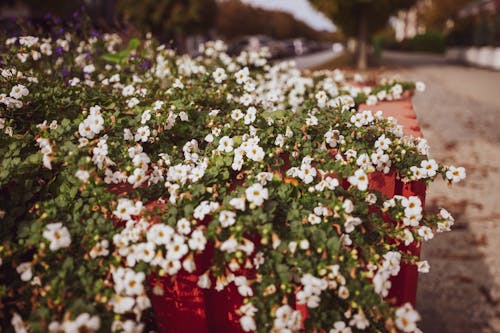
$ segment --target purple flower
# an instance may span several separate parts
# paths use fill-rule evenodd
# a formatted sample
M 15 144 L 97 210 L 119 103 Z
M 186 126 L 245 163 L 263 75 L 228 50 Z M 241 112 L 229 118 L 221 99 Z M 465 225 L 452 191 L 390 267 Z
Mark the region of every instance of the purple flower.
M 54 51 L 57 56 L 58 54 L 58 56 L 63 54 L 63 47 L 61 46 L 57 46 L 59 47 L 56 47 L 55 51 Z
M 141 62 L 139 66 L 144 69 L 150 69 L 151 67 L 151 63 L 147 60 L 145 60 Z
M 61 71 L 61 76 L 64 77 L 68 76 L 70 73 L 67 69 L 63 68 Z

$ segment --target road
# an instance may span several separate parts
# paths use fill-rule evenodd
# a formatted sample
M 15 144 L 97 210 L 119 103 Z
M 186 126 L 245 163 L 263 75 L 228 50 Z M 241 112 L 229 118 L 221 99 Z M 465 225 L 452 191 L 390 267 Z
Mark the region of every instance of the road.
M 303 69 L 317 66 L 325 63 L 329 61 L 343 53 L 341 52 L 335 52 L 329 49 L 315 53 L 296 57 L 289 59 L 295 61 L 298 68 Z
M 450 189 L 444 181 L 438 181 L 430 187 L 426 203 L 429 209 L 447 208 L 456 218 L 455 228 L 452 232 L 438 235 L 423 247 L 422 258 L 430 261 L 431 272 L 420 276 L 417 303 L 417 307 L 423 318 L 421 329 L 427 333 L 443 333 L 500 332 L 500 72 L 496 72 L 450 64 L 441 56 L 413 55 L 385 51 L 381 61 L 386 76 L 397 75 L 404 79 L 421 80 L 427 84 L 426 93 L 416 95 L 413 99 L 415 110 L 425 137 L 431 145 L 431 156 L 444 163 L 465 166 L 468 172 L 466 181 Z

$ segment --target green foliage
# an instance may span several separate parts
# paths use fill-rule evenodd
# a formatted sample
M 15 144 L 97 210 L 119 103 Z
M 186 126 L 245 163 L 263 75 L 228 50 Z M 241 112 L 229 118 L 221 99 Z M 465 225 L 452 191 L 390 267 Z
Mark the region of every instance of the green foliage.
M 216 11 L 216 5 L 214 0 L 149 0 L 145 1 L 125 0 L 119 0 L 116 5 L 116 9 L 119 16 L 133 23 L 136 29 L 146 32 L 152 31 L 156 36 L 163 38 L 172 38 L 178 35 L 186 35 L 192 33 L 203 32 L 212 26 Z
M 423 211 L 416 224 L 409 226 L 403 197 L 383 199 L 379 192 L 368 187 L 368 175 L 394 171 L 402 181 L 430 181 L 439 174 L 454 182 L 463 176 L 447 175 L 454 170 L 436 163 L 433 174 L 418 175 L 427 159 L 425 141 L 403 137 L 394 122 L 369 112 L 357 113 L 357 106 L 371 97 L 397 99 L 415 90 L 412 82 L 383 81 L 375 87 L 352 86 L 341 72 L 318 72 L 306 77 L 288 63 L 271 65 L 261 53 L 243 53 L 235 59 L 227 55 L 222 41 L 206 43 L 201 57 L 180 56 L 151 39 L 123 41 L 119 35 L 109 34 L 97 37 L 84 33 L 77 35 L 7 38 L 0 55 L 5 65 L 0 74 L 0 294 L 2 298 L 1 327 L 8 327 L 12 321 L 37 333 L 58 327 L 78 323 L 79 330 L 108 332 L 128 321 L 140 331 L 140 321 L 147 323 L 147 330 L 156 330 L 148 296 L 165 291 L 144 279 L 152 274 L 168 281 L 175 279 L 179 271 L 209 277 L 219 289 L 236 277 L 257 314 L 252 314 L 258 333 L 269 332 L 277 319 L 277 308 L 295 305 L 292 300 L 306 289 L 307 278 L 323 281 L 317 304 L 310 305 L 306 328 L 329 329 L 349 311 L 366 319 L 374 331 L 400 329 L 391 301 L 383 299 L 373 283 L 374 274 L 388 268 L 385 256 L 397 256 L 405 235 L 422 240 L 421 230 L 446 230 L 453 218 Z M 402 250 L 402 262 L 413 263 L 418 259 Z M 376 149 L 383 138 L 390 141 L 384 149 Z M 382 154 L 386 164 L 372 162 Z M 229 148 L 222 140 L 232 140 Z
M 445 37 L 443 33 L 439 31 L 433 30 L 429 30 L 422 34 L 417 35 L 411 39 L 407 41 L 407 45 L 409 50 L 413 51 L 422 52 L 443 53 L 445 50 Z

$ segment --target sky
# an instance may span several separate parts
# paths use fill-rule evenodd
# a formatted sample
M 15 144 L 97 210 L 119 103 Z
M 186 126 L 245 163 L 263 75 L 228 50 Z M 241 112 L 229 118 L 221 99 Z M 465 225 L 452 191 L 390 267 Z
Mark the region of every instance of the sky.
M 303 21 L 312 27 L 319 30 L 335 31 L 335 27 L 332 22 L 321 13 L 314 9 L 308 1 L 309 0 L 242 0 L 242 2 L 254 5 L 255 6 L 268 9 L 276 9 L 288 12 L 297 18 Z

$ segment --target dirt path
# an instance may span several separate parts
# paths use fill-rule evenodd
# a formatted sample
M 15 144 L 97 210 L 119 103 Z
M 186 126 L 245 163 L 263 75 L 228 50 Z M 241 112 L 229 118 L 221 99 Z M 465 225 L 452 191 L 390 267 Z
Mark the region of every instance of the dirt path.
M 417 306 L 423 317 L 421 328 L 426 333 L 451 333 L 500 332 L 500 73 L 447 64 L 442 57 L 393 53 L 385 53 L 381 63 L 386 67 L 385 75 L 397 74 L 402 78 L 425 81 L 428 91 L 413 98 L 414 106 L 425 137 L 431 145 L 431 155 L 439 161 L 467 167 L 467 180 L 450 190 L 444 181 L 439 181 L 432 185 L 426 202 L 429 207 L 446 207 L 454 216 L 457 222 L 452 233 L 440 234 L 423 247 L 423 258 L 429 260 L 431 267 L 430 273 L 420 275 Z

